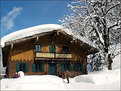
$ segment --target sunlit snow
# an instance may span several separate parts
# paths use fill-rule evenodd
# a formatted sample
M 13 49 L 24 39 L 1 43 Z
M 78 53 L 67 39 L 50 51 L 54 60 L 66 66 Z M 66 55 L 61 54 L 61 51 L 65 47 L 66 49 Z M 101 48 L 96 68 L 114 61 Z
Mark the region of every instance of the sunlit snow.
M 63 27 L 63 26 L 56 24 L 42 24 L 44 25 L 40 25 L 28 28 L 16 31 L 7 35 L 0 39 L 2 40 L 0 40 L 1 42 L 0 41 L 1 45 L 0 43 L 1 47 L 4 47 L 5 46 L 5 42 L 6 42 L 18 39 L 30 36 L 34 36 L 33 35 L 45 32 L 50 32 L 51 31 L 60 29 L 68 34 L 73 36 L 75 39 L 79 39 L 84 42 L 90 45 L 92 44 L 84 38 L 76 34 L 76 36 L 73 32 L 72 34 L 72 31 L 68 29 Z

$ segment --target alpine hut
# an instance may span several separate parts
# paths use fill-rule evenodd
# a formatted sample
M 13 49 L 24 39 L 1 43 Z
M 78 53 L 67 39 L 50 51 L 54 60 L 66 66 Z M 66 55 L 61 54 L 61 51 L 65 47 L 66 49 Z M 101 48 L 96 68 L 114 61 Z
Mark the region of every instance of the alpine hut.
M 2 52 L 3 56 L 3 66 L 8 68 L 7 72 L 10 78 L 14 76 L 16 72 L 22 71 L 27 75 L 53 75 L 62 76 L 63 72 L 67 70 L 68 70 L 71 72 L 71 76 L 73 77 L 79 75 L 88 73 L 87 72 L 86 66 L 87 64 L 87 55 L 98 52 L 98 50 L 84 41 L 84 40 L 77 38 L 75 38 L 69 30 L 64 28 L 60 25 L 54 24 L 44 24 L 46 25 L 41 25 L 25 29 L 14 32 L 6 36 L 1 39 Z

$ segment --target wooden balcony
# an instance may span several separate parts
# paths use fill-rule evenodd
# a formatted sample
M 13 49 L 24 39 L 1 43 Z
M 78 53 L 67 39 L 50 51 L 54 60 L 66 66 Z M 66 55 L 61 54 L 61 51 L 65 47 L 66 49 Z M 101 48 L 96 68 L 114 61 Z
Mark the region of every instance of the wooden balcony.
M 67 58 L 71 59 L 72 57 L 72 55 L 70 54 L 65 54 L 53 53 L 37 53 L 39 52 L 35 53 L 35 57 L 38 58 L 63 58 L 64 59 L 66 58 L 69 59 Z
M 37 57 L 40 58 L 38 57 L 43 58 L 54 58 L 54 53 L 37 53 L 35 54 L 36 56 L 34 57 Z
M 72 58 L 72 55 L 70 54 L 56 54 L 56 58 Z

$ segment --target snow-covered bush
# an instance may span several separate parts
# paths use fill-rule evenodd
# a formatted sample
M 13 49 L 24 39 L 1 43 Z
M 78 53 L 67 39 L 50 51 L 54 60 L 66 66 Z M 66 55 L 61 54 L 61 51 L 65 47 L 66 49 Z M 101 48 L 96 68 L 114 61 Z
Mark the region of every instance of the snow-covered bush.
M 20 77 L 24 77 L 24 72 L 20 71 L 18 73 Z

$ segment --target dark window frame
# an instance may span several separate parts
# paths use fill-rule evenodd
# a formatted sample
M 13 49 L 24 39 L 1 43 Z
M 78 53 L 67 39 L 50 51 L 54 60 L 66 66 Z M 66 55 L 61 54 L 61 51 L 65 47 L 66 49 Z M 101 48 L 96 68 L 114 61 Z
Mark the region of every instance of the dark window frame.
M 26 71 L 26 63 L 20 63 L 19 67 L 19 71 L 27 72 Z
M 71 71 L 72 70 L 71 65 L 70 63 L 63 63 L 60 65 L 63 65 L 63 69 L 64 67 L 63 71 L 67 71 L 65 70 Z M 61 69 L 62 69 L 62 68 L 61 67 Z
M 16 66 L 16 72 L 22 71 L 25 72 L 29 72 L 29 64 L 25 63 L 17 63 Z
M 66 54 L 71 53 L 69 51 L 69 47 L 67 46 L 63 46 L 62 49 L 62 53 Z
M 35 63 L 35 72 L 42 72 L 42 64 L 40 63 Z
M 54 45 L 49 45 L 49 53 L 56 53 L 56 46 Z
M 83 68 L 83 63 L 74 63 L 74 65 L 76 65 L 76 68 L 74 68 L 74 71 L 78 72 L 78 71 L 83 71 L 84 68 Z M 74 66 L 75 67 L 75 66 Z
M 35 64 L 32 64 L 36 66 L 32 66 L 32 70 L 34 71 L 31 72 L 44 72 L 44 64 L 42 63 L 33 63 Z M 34 68 L 33 69 L 33 67 L 34 67 Z

